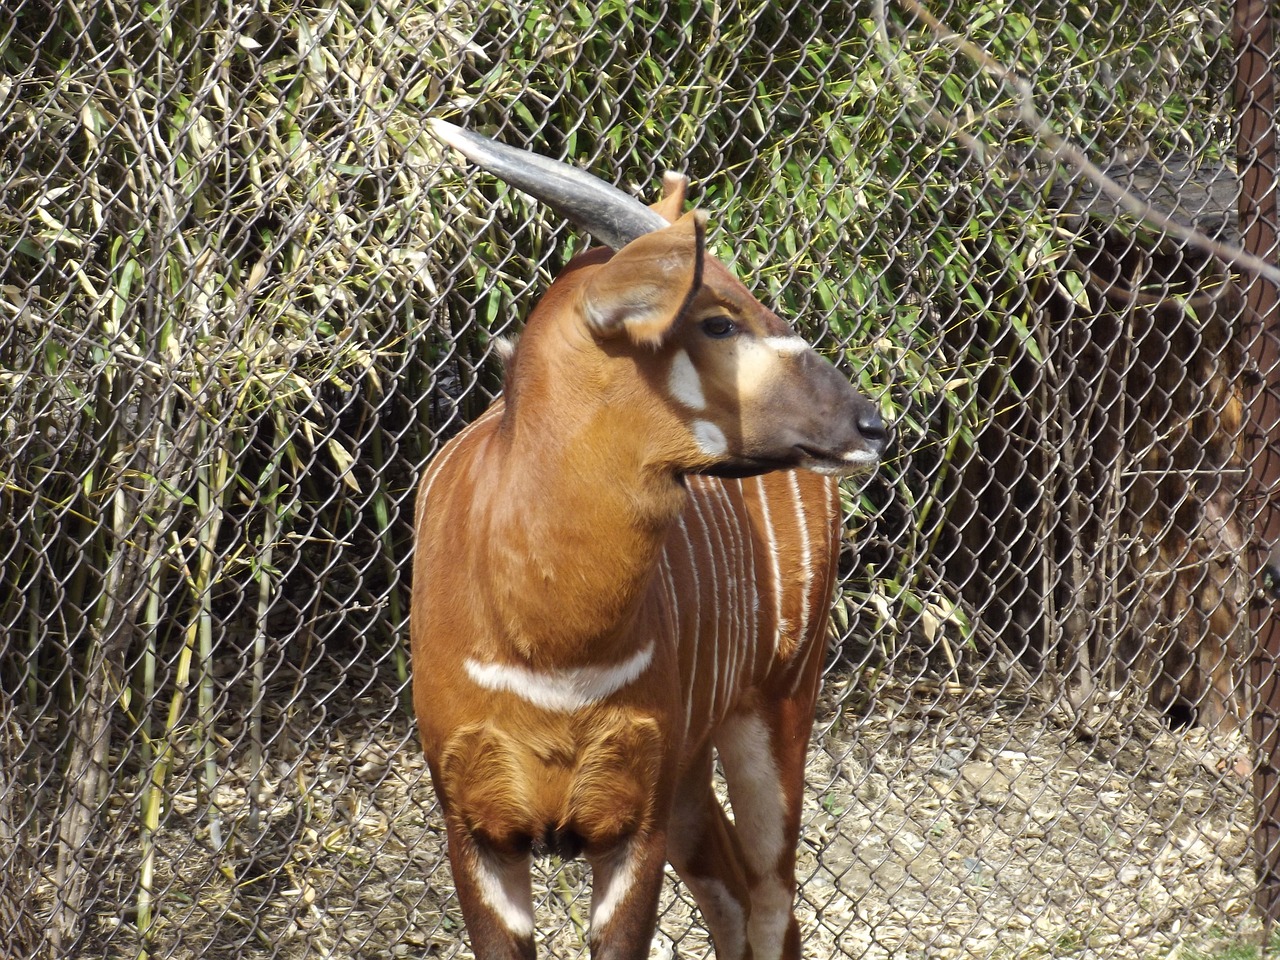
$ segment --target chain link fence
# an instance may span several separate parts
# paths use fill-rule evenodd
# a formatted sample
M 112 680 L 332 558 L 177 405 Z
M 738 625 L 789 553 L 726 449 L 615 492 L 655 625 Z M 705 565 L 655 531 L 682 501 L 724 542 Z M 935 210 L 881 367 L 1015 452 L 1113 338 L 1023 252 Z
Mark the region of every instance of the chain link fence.
M 880 472 L 846 489 L 849 535 L 811 764 L 800 861 L 800 919 L 810 957 L 1236 956 L 1257 940 L 1247 683 L 1252 531 L 1244 300 L 1228 263 L 1127 215 L 1113 197 L 1062 165 L 1043 130 L 1067 136 L 1122 185 L 1214 239 L 1237 241 L 1231 9 L 1208 0 L 933 2 L 929 10 L 992 58 L 987 64 L 906 8 L 845 0 L 799 5 L 678 0 L 659 13 L 617 0 L 470 3 L 457 0 L 14 0 L 0 21 L 0 955 L 19 957 L 467 957 L 442 835 L 407 704 L 406 619 L 414 478 L 437 449 L 500 389 L 497 347 L 582 240 L 531 202 L 447 156 L 425 130 L 434 115 L 575 163 L 650 199 L 666 167 L 689 171 L 717 253 L 852 376 L 896 424 L 895 450 Z M 549 861 L 534 884 L 546 956 L 583 956 L 589 880 L 580 864 Z M 664 896 L 657 956 L 712 956 L 690 896 L 672 880 Z

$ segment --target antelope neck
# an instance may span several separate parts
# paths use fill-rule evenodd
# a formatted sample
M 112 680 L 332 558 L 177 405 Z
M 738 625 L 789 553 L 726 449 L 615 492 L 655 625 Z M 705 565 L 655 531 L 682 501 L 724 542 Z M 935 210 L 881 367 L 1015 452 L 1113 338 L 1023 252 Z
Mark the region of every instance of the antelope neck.
M 496 525 L 491 541 L 508 547 L 494 553 L 494 568 L 488 575 L 508 599 L 500 612 L 519 650 L 536 667 L 572 667 L 616 662 L 634 653 L 637 642 L 631 627 L 647 596 L 667 530 L 683 508 L 687 493 L 674 477 L 644 466 L 641 431 L 636 424 L 616 424 L 605 405 L 578 421 L 539 410 L 525 397 L 511 423 L 504 423 L 490 452 L 500 466 L 488 476 L 496 478 L 488 495 Z

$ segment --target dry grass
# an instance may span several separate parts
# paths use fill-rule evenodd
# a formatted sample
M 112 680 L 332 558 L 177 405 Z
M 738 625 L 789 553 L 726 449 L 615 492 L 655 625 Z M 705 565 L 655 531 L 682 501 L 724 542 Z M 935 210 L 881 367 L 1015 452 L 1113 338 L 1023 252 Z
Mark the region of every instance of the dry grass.
M 1096 740 L 1082 740 L 1043 717 L 1035 704 L 971 693 L 961 699 L 932 690 L 886 689 L 860 717 L 839 707 L 844 677 L 831 680 L 809 769 L 800 865 L 800 914 L 808 957 L 1073 957 L 1142 958 L 1178 956 L 1226 937 L 1251 937 L 1247 783 L 1232 765 L 1240 744 L 1210 741 L 1201 731 L 1175 731 L 1142 717 L 1100 723 Z M 224 855 L 213 855 L 204 824 L 209 819 L 190 782 L 177 790 L 159 834 L 157 954 L 174 960 L 418 956 L 467 957 L 425 767 L 407 722 L 386 719 L 389 702 L 366 697 L 336 723 L 324 720 L 324 708 L 299 706 L 280 722 L 261 810 L 261 836 L 242 832 L 250 814 L 249 771 L 241 759 L 227 758 L 212 798 L 233 839 Z M 582 864 L 540 864 L 535 885 L 544 956 L 585 957 L 583 935 L 590 881 Z M 709 944 L 688 896 L 673 878 L 663 896 L 661 936 L 652 956 L 710 957 Z M 137 938 L 118 911 L 130 900 L 131 865 L 117 858 L 105 886 L 124 895 L 101 903 L 96 932 L 105 956 L 127 956 Z M 129 835 L 128 811 L 116 807 L 115 836 Z

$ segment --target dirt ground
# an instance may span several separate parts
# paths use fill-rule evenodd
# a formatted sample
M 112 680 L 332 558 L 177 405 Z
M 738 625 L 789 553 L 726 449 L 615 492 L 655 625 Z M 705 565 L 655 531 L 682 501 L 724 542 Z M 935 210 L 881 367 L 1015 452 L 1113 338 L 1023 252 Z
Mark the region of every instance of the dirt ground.
M 1140 958 L 1213 956 L 1214 946 L 1257 935 L 1249 916 L 1248 785 L 1237 743 L 1163 725 L 1148 716 L 1119 716 L 1097 723 L 1092 738 L 1073 733 L 1033 702 L 931 686 L 910 691 L 889 687 L 855 712 L 838 677 L 827 684 L 811 757 L 800 865 L 799 911 L 808 957 L 1077 957 Z M 180 791 L 158 839 L 155 888 L 160 917 L 155 956 L 177 959 L 467 957 L 425 766 L 404 719 L 387 720 L 386 700 L 371 697 L 336 717 L 334 705 L 285 708 L 253 834 L 245 762 L 227 768 L 216 794 L 226 853 L 211 854 L 208 821 L 193 784 Z M 590 877 L 580 864 L 546 863 L 535 875 L 542 957 L 583 957 Z M 86 956 L 134 956 L 139 847 L 125 826 L 117 836 L 111 875 L 100 894 L 98 928 Z M 710 958 L 711 949 L 687 894 L 673 879 L 663 897 L 661 929 L 652 957 Z

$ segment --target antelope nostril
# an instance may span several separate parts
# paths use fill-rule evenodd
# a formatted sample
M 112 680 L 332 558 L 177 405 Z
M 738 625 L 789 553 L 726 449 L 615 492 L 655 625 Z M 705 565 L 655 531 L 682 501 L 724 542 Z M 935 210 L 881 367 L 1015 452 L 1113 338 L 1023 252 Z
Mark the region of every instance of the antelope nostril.
M 873 409 L 869 409 L 858 416 L 855 422 L 859 431 L 866 440 L 883 443 L 887 442 L 889 435 L 888 427 L 879 412 Z

